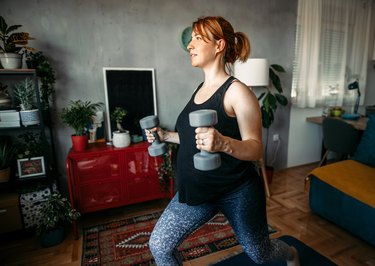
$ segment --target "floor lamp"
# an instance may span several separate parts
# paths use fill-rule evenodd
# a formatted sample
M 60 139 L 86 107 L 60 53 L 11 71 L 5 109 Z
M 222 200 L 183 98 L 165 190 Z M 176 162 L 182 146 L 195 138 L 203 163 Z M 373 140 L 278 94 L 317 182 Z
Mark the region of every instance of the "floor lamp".
M 256 87 L 264 87 L 269 85 L 269 64 L 267 59 L 261 58 L 252 58 L 243 63 L 238 61 L 234 64 L 234 76 L 239 80 L 251 88 Z M 267 197 L 270 197 L 270 192 L 266 173 L 265 164 L 263 157 L 258 160 L 259 166 L 264 183 L 265 190 Z

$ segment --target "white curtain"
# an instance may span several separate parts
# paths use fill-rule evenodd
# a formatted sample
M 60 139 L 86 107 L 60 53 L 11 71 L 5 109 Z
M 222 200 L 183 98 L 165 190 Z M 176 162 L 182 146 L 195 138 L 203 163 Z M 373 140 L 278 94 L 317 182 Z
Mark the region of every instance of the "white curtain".
M 295 54 L 293 70 L 292 99 L 294 105 L 301 108 L 333 105 L 353 105 L 358 91 L 348 91 L 348 85 L 351 81 L 358 80 L 361 94 L 364 95 L 367 70 L 370 32 L 371 10 L 371 0 L 299 0 L 298 9 Z

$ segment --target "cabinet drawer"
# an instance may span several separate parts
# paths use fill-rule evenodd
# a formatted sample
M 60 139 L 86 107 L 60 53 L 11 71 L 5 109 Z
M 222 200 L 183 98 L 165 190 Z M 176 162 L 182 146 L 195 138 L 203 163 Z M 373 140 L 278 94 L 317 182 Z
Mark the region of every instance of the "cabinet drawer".
M 76 173 L 75 177 L 79 177 L 80 181 L 81 182 L 98 179 L 120 177 L 120 171 L 119 156 L 115 154 L 105 154 L 103 155 L 93 156 L 78 160 L 74 164 L 74 169 Z
M 140 150 L 131 153 L 127 153 L 126 156 L 126 174 L 127 176 L 131 176 L 131 180 L 134 176 L 147 175 L 157 175 L 159 166 L 161 161 L 161 157 L 150 157 L 147 150 Z
M 81 186 L 80 191 L 80 210 L 84 212 L 88 212 L 121 205 L 122 200 L 121 195 L 123 194 L 121 190 L 121 185 L 120 181 L 114 181 L 108 182 L 103 183 L 99 182 L 94 184 L 89 184 Z
M 23 228 L 22 223 L 19 207 L 18 205 L 16 206 L 12 206 L 4 207 L 0 208 L 0 233 L 3 233 L 21 229 Z

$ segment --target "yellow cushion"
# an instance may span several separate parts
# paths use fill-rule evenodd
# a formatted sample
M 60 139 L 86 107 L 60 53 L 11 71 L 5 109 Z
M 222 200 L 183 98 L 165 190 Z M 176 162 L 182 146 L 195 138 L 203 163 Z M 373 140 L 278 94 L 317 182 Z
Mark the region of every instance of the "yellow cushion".
M 315 169 L 310 173 L 315 176 L 324 182 L 336 188 L 346 194 L 366 204 L 375 208 L 375 168 L 358 162 L 353 160 L 345 160 L 340 162 L 329 164 Z

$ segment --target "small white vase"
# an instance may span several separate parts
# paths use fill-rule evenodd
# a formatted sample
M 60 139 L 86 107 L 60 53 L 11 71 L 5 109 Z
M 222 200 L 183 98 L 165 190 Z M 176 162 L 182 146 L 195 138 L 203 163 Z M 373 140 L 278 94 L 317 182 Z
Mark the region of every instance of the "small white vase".
M 11 53 L 2 53 L 4 54 L 0 54 L 0 62 L 4 69 L 18 69 L 22 68 L 22 56 L 21 54 Z
M 122 148 L 127 147 L 129 146 L 131 142 L 131 138 L 128 130 L 122 132 L 118 131 L 114 131 L 113 134 L 112 142 L 114 147 L 118 148 Z

